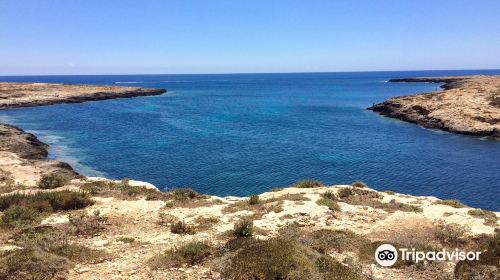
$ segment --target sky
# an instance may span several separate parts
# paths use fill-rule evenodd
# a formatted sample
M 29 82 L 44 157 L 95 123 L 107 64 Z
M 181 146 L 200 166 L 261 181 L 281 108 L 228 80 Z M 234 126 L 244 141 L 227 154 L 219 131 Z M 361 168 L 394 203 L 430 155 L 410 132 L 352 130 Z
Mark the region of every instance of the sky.
M 214 73 L 303 72 L 471 69 L 500 69 L 500 1 L 496 0 L 348 0 L 344 1 L 326 0 L 230 0 L 142 0 L 0 0 L 0 75 L 113 74 Z

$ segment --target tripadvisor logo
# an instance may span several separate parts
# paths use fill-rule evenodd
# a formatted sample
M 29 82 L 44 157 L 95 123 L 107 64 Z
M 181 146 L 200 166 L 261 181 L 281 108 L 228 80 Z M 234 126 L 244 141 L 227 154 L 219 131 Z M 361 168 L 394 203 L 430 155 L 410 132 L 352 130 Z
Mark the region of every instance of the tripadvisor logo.
M 406 248 L 400 248 L 397 250 L 392 244 L 382 244 L 376 249 L 374 257 L 377 263 L 382 266 L 387 267 L 393 266 L 399 258 L 401 261 L 412 261 L 416 263 L 423 261 L 457 261 L 464 260 L 475 261 L 479 260 L 480 252 L 476 252 L 470 251 L 468 252 L 456 250 L 449 250 L 443 249 L 439 251 L 419 251 L 414 248 L 410 249 Z

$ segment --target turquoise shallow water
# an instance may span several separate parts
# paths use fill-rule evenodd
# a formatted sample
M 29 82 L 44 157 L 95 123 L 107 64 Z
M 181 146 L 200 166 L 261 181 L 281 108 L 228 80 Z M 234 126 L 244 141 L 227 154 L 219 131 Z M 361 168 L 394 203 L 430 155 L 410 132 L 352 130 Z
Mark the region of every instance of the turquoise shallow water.
M 473 206 L 500 210 L 500 142 L 424 129 L 415 125 L 380 116 L 364 109 L 374 103 L 395 96 L 435 90 L 440 85 L 421 83 L 386 83 L 388 79 L 400 77 L 450 75 L 477 73 L 500 73 L 500 71 L 423 71 L 415 72 L 315 73 L 293 74 L 170 75 L 78 76 L 48 76 L 0 77 L 4 81 L 29 81 L 128 85 L 166 88 L 168 93 L 160 96 L 112 100 L 0 111 L 0 120 L 14 124 L 34 133 L 51 145 L 51 157 L 67 161 L 84 174 L 120 178 L 127 177 L 150 182 L 160 187 L 190 186 L 201 192 L 218 195 L 246 195 L 266 191 L 277 186 L 285 186 L 304 178 L 314 178 L 328 184 L 341 184 L 361 180 L 380 190 L 390 189 L 399 192 L 459 199 Z

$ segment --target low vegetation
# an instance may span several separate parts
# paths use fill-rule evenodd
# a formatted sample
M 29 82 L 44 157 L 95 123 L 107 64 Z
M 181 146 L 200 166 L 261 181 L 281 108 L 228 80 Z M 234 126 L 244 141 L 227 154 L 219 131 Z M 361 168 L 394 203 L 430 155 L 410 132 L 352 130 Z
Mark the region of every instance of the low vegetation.
M 177 234 L 193 234 L 195 233 L 194 228 L 188 225 L 183 221 L 178 221 L 171 224 L 170 229 L 171 232 Z
M 253 223 L 253 222 L 250 218 L 246 217 L 244 218 L 243 218 L 235 224 L 233 230 L 233 234 L 238 237 L 249 237 L 253 235 L 254 228 Z
M 352 205 L 357 205 L 366 206 L 379 209 L 382 209 L 388 212 L 400 211 L 409 212 L 422 212 L 423 210 L 420 206 L 412 205 L 404 203 L 398 202 L 394 199 L 387 203 L 382 202 L 383 196 L 377 192 L 358 187 L 356 188 L 353 187 L 349 188 L 344 188 L 339 190 L 338 194 L 339 200 Z
M 249 239 L 245 242 L 239 242 L 240 247 L 234 255 L 230 256 L 228 264 L 222 267 L 221 273 L 224 278 L 231 279 L 323 279 L 341 280 L 364 279 L 358 273 L 348 267 L 341 264 L 329 256 L 320 254 L 294 240 L 285 238 L 273 238 L 266 240 L 261 240 Z
M 468 227 L 453 223 L 449 224 L 439 223 L 437 226 L 435 234 L 437 240 L 443 245 L 447 246 L 451 248 L 460 248 L 464 246 L 466 242 L 467 233 L 470 231 Z
M 472 209 L 468 211 L 468 214 L 474 217 L 481 218 L 485 220 L 485 223 L 486 225 L 495 226 L 498 220 L 498 218 L 494 212 L 486 210 L 478 209 Z
M 105 226 L 106 218 L 100 215 L 100 210 L 96 210 L 90 215 L 85 211 L 81 211 L 74 213 L 69 214 L 69 222 L 72 227 L 72 232 L 76 235 L 91 236 L 95 236 L 103 230 Z
M 341 210 L 340 206 L 333 200 L 329 198 L 322 198 L 315 202 L 319 205 L 323 206 L 327 206 L 331 211 L 336 212 Z
M 500 274 L 500 266 L 499 262 L 500 250 L 500 231 L 496 231 L 496 233 L 492 236 L 488 237 L 485 243 L 486 245 L 480 258 L 478 261 L 459 261 L 455 267 L 454 272 L 455 279 L 460 280 L 477 279 L 492 280 L 496 280 Z
M 209 244 L 205 242 L 199 241 L 193 241 L 176 248 L 166 251 L 162 254 L 158 255 L 154 257 L 149 260 L 149 266 L 154 269 L 164 268 L 179 267 L 183 265 L 195 265 L 200 263 L 204 260 L 209 256 L 210 256 L 213 250 Z
M 248 204 L 252 205 L 256 205 L 260 203 L 260 200 L 258 195 L 252 195 L 248 200 Z
M 61 187 L 69 183 L 70 179 L 67 175 L 62 174 L 58 173 L 52 173 L 44 175 L 43 175 L 38 183 L 38 187 L 42 189 L 52 189 Z
M 296 183 L 297 184 L 292 185 L 292 187 L 301 188 L 317 188 L 322 186 L 321 182 L 316 180 L 303 180 Z
M 16 245 L 22 248 L 0 254 L 0 279 L 61 279 L 66 278 L 67 270 L 75 263 L 88 264 L 101 262 L 110 259 L 110 255 L 100 250 L 93 249 L 80 245 L 70 243 L 66 234 L 63 230 L 47 226 L 39 226 L 35 227 L 29 227 L 18 232 L 12 237 Z
M 50 213 L 61 211 L 81 209 L 93 204 L 93 201 L 88 194 L 82 192 L 64 191 L 54 192 L 39 192 L 28 194 L 20 193 L 16 193 L 0 196 L 0 211 L 4 211 L 0 221 L 2 224 L 12 226 L 25 226 L 38 223 L 42 217 Z
M 435 203 L 435 204 L 439 204 L 446 205 L 456 208 L 463 208 L 468 207 L 460 201 L 458 200 L 451 199 L 449 200 L 440 200 Z

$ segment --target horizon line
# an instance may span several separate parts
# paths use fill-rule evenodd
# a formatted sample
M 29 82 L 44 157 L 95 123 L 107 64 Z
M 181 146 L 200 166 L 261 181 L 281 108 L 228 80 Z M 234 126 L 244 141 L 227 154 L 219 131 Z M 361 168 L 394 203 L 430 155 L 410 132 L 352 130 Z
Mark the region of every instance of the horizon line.
M 332 73 L 362 73 L 385 72 L 399 72 L 436 71 L 434 72 L 443 71 L 500 71 L 500 68 L 487 68 L 485 69 L 426 69 L 404 70 L 371 70 L 349 71 L 300 71 L 278 72 L 233 72 L 197 73 L 132 73 L 110 74 L 101 74 L 103 73 L 95 74 L 18 74 L 0 75 L 0 77 L 25 77 L 48 76 L 122 76 L 145 75 L 240 75 L 249 74 L 247 75 L 256 74 L 309 74 Z

